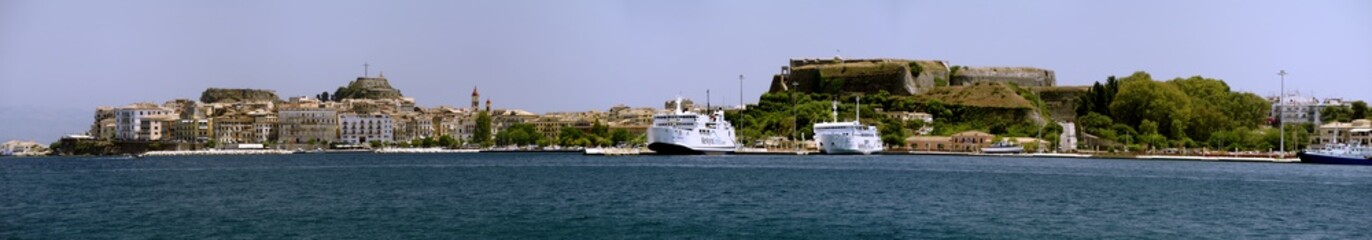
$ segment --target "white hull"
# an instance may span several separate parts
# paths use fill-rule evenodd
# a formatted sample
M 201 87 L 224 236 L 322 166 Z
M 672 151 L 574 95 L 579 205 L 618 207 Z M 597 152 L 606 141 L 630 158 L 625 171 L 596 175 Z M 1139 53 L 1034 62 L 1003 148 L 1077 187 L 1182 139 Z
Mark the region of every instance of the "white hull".
M 700 153 L 713 152 L 733 152 L 736 148 L 732 140 L 727 140 L 721 136 L 703 136 L 698 132 L 672 128 L 654 127 L 650 127 L 648 134 L 648 144 L 655 152 L 667 154 L 672 154 L 677 153 L 688 154 L 692 152 Z
M 716 111 L 708 115 L 684 111 L 681 108 L 681 101 L 679 97 L 676 101 L 676 108 L 672 113 L 654 115 L 654 120 L 652 126 L 648 128 L 647 137 L 648 148 L 658 154 L 692 154 L 733 152 L 736 148 L 735 133 L 733 128 L 729 122 L 724 119 L 724 111 Z
M 884 149 L 880 139 L 875 137 L 829 134 L 816 136 L 819 145 L 826 154 L 862 154 L 866 155 L 883 151 Z
M 1021 147 L 1015 146 L 1017 147 L 993 147 L 983 148 L 982 151 L 983 153 L 992 154 L 1010 154 L 1021 153 L 1025 150 Z

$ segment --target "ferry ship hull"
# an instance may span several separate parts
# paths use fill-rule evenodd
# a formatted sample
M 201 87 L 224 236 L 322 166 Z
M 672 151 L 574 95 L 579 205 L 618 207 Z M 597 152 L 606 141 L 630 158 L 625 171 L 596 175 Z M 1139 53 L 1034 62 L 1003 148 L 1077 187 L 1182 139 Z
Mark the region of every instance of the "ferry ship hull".
M 840 135 L 820 135 L 819 144 L 825 154 L 839 155 L 844 154 L 858 154 L 867 155 L 881 152 L 882 150 L 880 139 L 876 138 L 872 138 L 852 137 Z
M 733 152 L 736 146 L 732 145 L 695 143 L 694 142 L 702 141 L 702 137 L 697 135 L 692 135 L 693 131 L 684 131 L 671 128 L 653 127 L 649 129 L 649 141 L 648 148 L 657 154 L 670 155 L 719 154 Z
M 1334 156 L 1315 153 L 1303 152 L 1297 154 L 1302 163 L 1336 164 L 1351 165 L 1372 165 L 1372 160 L 1362 158 Z

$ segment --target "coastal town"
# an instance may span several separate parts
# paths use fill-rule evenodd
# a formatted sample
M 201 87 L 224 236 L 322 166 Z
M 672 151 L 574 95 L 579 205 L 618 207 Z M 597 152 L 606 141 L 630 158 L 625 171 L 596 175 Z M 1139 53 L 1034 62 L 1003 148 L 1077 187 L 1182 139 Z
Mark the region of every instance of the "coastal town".
M 839 116 L 866 115 L 880 132 L 875 137 L 885 153 L 985 153 L 993 144 L 1006 144 L 1031 153 L 1120 155 L 1143 154 L 1207 155 L 1288 158 L 1290 152 L 1339 143 L 1372 144 L 1365 102 L 1287 94 L 1265 97 L 1229 90 L 1222 80 L 1198 78 L 1169 80 L 1165 83 L 1217 84 L 1225 99 L 1247 99 L 1246 112 L 1223 110 L 1228 127 L 1210 132 L 1182 128 L 1183 123 L 1137 118 L 1132 124 L 1126 114 L 1101 114 L 1125 104 L 1099 103 L 1102 94 L 1115 98 L 1124 93 L 1097 93 L 1120 90 L 1115 77 L 1094 86 L 1059 86 L 1053 70 L 1028 67 L 972 67 L 951 65 L 941 60 L 871 59 L 830 58 L 791 59 L 771 80 L 770 88 L 755 104 L 735 106 L 703 105 L 690 100 L 664 102 L 661 108 L 618 105 L 605 110 L 535 113 L 510 107 L 496 107 L 499 97 L 482 95 L 478 86 L 472 86 L 469 106 L 425 106 L 393 87 L 384 74 L 360 76 L 330 92 L 282 98 L 273 90 L 208 88 L 199 99 L 174 99 L 161 103 L 136 103 L 95 108 L 89 129 L 46 145 L 33 142 L 5 142 L 5 155 L 111 155 L 157 153 L 283 153 L 324 152 L 581 151 L 586 148 L 632 149 L 632 153 L 646 152 L 654 117 L 678 109 L 700 112 L 718 111 L 739 130 L 731 153 L 799 153 L 824 151 L 811 125 Z M 1142 72 L 1119 81 L 1159 83 Z M 1204 113 L 1182 113 L 1200 124 L 1205 124 Z M 856 101 L 868 101 L 869 105 L 847 105 Z M 1278 127 L 1281 135 L 1268 134 Z

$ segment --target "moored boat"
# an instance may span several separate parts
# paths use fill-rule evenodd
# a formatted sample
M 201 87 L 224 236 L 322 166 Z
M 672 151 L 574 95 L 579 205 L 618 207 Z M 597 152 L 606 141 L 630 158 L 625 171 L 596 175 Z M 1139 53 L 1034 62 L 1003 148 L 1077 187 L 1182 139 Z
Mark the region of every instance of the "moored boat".
M 1004 140 L 995 143 L 988 147 L 982 148 L 981 151 L 988 154 L 1016 154 L 1024 152 L 1023 147 L 1008 140 Z
M 653 115 L 653 124 L 648 130 L 648 148 L 658 154 L 719 154 L 733 152 L 736 147 L 734 127 L 724 118 L 724 111 L 716 111 L 708 115 L 682 110 L 682 100 L 679 96 L 675 101 L 675 107 L 673 112 Z
M 1363 165 L 1372 165 L 1372 150 L 1365 146 L 1341 145 L 1330 146 L 1323 149 L 1302 151 L 1297 154 L 1302 163 L 1340 164 Z
M 848 122 L 838 122 L 837 105 L 835 101 L 832 112 L 833 122 L 826 122 L 816 123 L 813 128 L 816 143 L 825 154 L 869 154 L 878 153 L 884 150 L 884 146 L 880 138 L 878 130 L 875 126 L 864 125 L 860 123 L 860 112 L 855 114 L 855 120 Z M 860 99 L 858 105 L 860 110 Z

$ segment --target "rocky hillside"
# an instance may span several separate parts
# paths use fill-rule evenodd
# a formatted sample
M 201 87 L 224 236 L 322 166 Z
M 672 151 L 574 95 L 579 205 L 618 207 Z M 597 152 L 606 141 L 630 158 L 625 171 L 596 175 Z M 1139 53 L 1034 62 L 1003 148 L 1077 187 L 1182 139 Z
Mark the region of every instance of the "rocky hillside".
M 933 89 L 922 95 L 916 96 L 917 99 L 926 100 L 938 100 L 946 104 L 991 108 L 1022 109 L 1030 109 L 1034 107 L 1032 103 L 1020 95 L 1012 88 L 1002 83 L 980 83 L 967 86 L 962 86 L 942 87 Z
M 216 88 L 210 88 L 201 93 L 200 101 L 205 103 L 234 102 L 250 102 L 273 101 L 281 101 L 273 90 L 253 89 L 238 89 Z
M 400 90 L 393 88 L 382 74 L 380 77 L 360 77 L 353 81 L 344 87 L 339 87 L 332 95 L 333 100 L 350 99 L 398 99 L 403 97 Z

